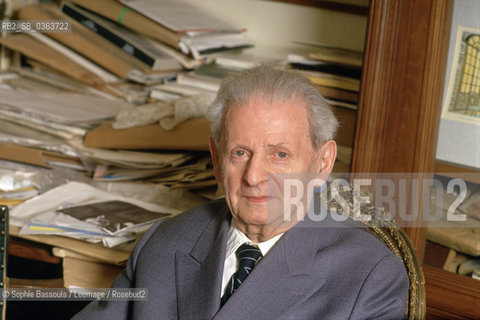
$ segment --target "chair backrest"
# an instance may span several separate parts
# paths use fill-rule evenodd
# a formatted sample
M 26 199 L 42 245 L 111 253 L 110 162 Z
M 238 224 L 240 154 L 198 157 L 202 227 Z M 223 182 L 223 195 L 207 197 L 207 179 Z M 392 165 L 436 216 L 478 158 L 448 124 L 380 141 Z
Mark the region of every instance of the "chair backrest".
M 362 202 L 359 209 L 361 214 L 370 217 L 368 221 L 362 220 L 359 221 L 373 234 L 377 237 L 398 257 L 402 260 L 406 269 L 410 281 L 407 305 L 407 312 L 409 320 L 418 319 L 425 319 L 426 310 L 425 289 L 425 281 L 422 269 L 415 252 L 408 237 L 404 232 L 383 208 L 377 208 L 371 204 Z M 346 200 L 350 208 L 348 215 L 354 219 L 354 197 L 357 196 L 372 198 L 370 192 L 366 189 L 361 189 L 359 195 L 354 195 L 354 190 L 360 190 L 352 185 L 348 188 L 340 188 L 336 190 L 342 199 Z M 344 210 L 332 195 L 332 190 L 327 187 L 326 198 L 323 199 L 327 208 L 330 209 L 334 208 L 339 214 Z

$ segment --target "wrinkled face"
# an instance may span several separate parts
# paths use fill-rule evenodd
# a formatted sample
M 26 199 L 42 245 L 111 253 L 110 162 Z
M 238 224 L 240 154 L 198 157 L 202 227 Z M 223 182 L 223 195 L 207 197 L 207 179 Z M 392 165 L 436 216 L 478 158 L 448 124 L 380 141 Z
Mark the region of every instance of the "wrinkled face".
M 227 203 L 235 220 L 242 231 L 256 232 L 252 229 L 268 226 L 279 227 L 277 219 L 283 217 L 282 213 L 274 217 L 267 213 L 267 207 L 273 202 L 280 202 L 279 197 L 281 186 L 271 189 L 272 173 L 316 173 L 331 169 L 322 159 L 325 153 L 322 147 L 314 149 L 310 135 L 308 118 L 309 114 L 302 101 L 294 100 L 279 103 L 269 104 L 259 99 L 253 99 L 246 105 L 229 108 L 225 120 L 225 131 L 221 139 L 218 152 L 213 145 L 212 156 L 217 158 L 216 165 L 216 176 L 223 184 Z M 267 189 L 267 179 L 270 183 Z M 280 186 L 281 181 L 275 183 Z

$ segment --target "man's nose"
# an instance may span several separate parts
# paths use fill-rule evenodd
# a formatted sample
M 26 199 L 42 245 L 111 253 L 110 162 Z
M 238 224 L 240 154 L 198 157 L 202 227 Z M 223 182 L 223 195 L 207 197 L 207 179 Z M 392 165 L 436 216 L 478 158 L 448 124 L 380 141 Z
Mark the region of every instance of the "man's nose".
M 247 164 L 246 169 L 244 173 L 244 179 L 248 185 L 252 186 L 256 186 L 267 180 L 267 174 L 268 174 L 266 161 L 261 156 L 257 155 L 253 155 L 249 160 Z

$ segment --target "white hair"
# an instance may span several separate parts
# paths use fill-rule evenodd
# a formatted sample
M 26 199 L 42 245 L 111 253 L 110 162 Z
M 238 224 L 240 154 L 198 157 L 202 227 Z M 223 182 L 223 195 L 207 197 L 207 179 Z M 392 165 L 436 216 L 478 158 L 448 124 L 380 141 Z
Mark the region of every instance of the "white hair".
M 217 145 L 219 145 L 221 135 L 224 131 L 224 123 L 227 110 L 229 108 L 248 104 L 253 97 L 263 99 L 270 104 L 292 100 L 304 101 L 309 114 L 310 133 L 313 146 L 317 147 L 334 138 L 338 126 L 338 122 L 333 113 L 330 106 L 317 89 L 308 79 L 292 71 L 280 70 L 266 65 L 262 65 L 230 76 L 222 80 L 220 87 L 215 100 L 209 108 L 206 116 L 212 123 L 211 130 Z

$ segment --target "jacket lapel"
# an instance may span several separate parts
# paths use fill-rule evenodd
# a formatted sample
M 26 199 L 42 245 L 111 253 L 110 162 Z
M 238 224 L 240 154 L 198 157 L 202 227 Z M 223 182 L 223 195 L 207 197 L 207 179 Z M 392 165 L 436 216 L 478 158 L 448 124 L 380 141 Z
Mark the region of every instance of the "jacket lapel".
M 220 307 L 220 294 L 225 255 L 228 233 L 230 217 L 226 208 L 211 221 L 198 240 L 190 253 L 178 251 L 176 254 L 176 282 L 178 305 L 178 315 L 179 319 L 211 319 Z
M 318 248 L 319 235 L 318 230 L 294 227 L 283 236 L 271 250 L 259 263 L 235 293 L 219 311 L 214 318 L 215 320 L 228 319 L 274 319 L 287 318 L 289 311 L 294 304 L 311 296 L 324 284 L 325 280 L 312 275 L 313 262 Z

